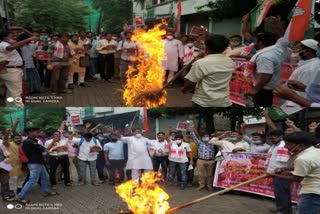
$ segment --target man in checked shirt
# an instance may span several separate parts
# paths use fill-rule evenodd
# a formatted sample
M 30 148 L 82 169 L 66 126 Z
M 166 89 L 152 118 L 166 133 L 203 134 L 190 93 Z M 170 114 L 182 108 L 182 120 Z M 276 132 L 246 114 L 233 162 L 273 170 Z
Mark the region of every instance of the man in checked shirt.
M 215 152 L 214 145 L 208 143 L 210 139 L 209 134 L 204 134 L 201 139 L 199 139 L 199 135 L 193 123 L 190 123 L 191 134 L 191 138 L 195 141 L 198 146 L 198 159 L 197 163 L 198 173 L 198 178 L 199 186 L 197 189 L 198 191 L 203 190 L 206 185 L 209 191 L 213 191 L 213 186 L 212 188 L 213 180 L 213 174 L 214 164 Z

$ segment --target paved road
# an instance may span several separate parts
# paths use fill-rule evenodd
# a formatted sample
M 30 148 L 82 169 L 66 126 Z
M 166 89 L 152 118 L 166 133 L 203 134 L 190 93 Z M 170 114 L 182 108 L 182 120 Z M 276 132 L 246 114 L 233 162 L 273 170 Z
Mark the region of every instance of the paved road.
M 104 107 L 108 106 L 117 107 L 121 107 L 125 106 L 125 105 L 122 99 L 122 94 L 123 90 L 120 83 L 111 83 L 100 80 L 95 80 L 97 81 L 88 82 L 89 87 L 85 88 L 77 86 L 72 94 L 53 96 L 50 95 L 50 93 L 45 93 L 35 94 L 28 96 L 25 102 L 27 106 L 47 106 L 49 105 L 57 107 L 71 106 L 82 107 Z M 185 94 L 181 93 L 179 84 L 174 88 L 168 89 L 168 100 L 167 107 L 191 107 L 191 102 L 192 94 Z M 4 97 L 0 97 L 0 107 L 5 105 Z M 3 95 L 3 91 L 0 95 Z
M 49 214 L 53 213 L 74 214 L 84 213 L 91 214 L 115 214 L 122 210 L 127 210 L 126 206 L 116 194 L 113 188 L 107 184 L 97 187 L 89 185 L 80 187 L 65 187 L 61 185 L 58 188 L 60 195 L 46 198 L 41 195 L 41 191 L 39 187 L 34 188 L 29 198 L 38 204 L 31 206 L 24 207 L 20 210 L 14 209 L 10 210 L 5 207 L 10 203 L 0 202 L 0 213 L 22 213 L 44 213 Z M 269 211 L 272 207 L 272 200 L 246 194 L 242 195 L 236 194 L 225 194 L 194 205 L 177 212 L 177 214 L 209 214 L 213 213 L 236 214 L 240 213 L 247 214 L 262 214 L 269 213 Z M 169 188 L 163 188 L 170 194 L 170 200 L 169 200 L 171 207 L 179 205 L 209 194 L 209 191 L 197 191 L 194 187 L 190 187 L 184 190 L 181 190 L 177 187 L 171 187 Z

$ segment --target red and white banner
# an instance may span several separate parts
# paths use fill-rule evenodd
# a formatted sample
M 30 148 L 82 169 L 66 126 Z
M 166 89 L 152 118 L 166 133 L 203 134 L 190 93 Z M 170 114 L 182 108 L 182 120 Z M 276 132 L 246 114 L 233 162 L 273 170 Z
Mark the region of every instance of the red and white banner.
M 72 115 L 70 116 L 71 122 L 71 124 L 74 125 L 82 125 L 83 123 L 82 119 L 81 119 L 80 115 Z
M 223 153 L 224 160 L 217 162 L 213 186 L 218 187 L 225 188 L 229 188 L 233 186 L 264 174 L 267 169 L 266 162 L 267 154 L 237 153 Z M 246 186 L 241 187 L 235 190 L 266 196 L 274 198 L 274 188 L 272 182 L 272 178 L 266 178 L 253 183 Z M 299 183 L 293 182 L 291 186 L 292 201 L 297 203 L 298 199 L 298 194 L 300 190 L 300 187 Z
M 252 87 L 253 79 L 252 81 L 252 76 L 245 77 L 244 72 L 245 67 L 248 61 L 246 59 L 242 58 L 233 58 L 234 63 L 235 61 L 235 66 L 230 84 L 230 100 L 234 103 L 238 104 L 239 105 L 245 106 L 249 103 L 248 102 L 244 96 L 245 92 L 249 91 Z M 286 83 L 293 72 L 298 66 L 297 64 L 291 63 L 283 63 L 281 69 L 281 85 L 285 84 Z M 275 97 L 274 104 L 274 106 L 278 106 L 279 102 Z

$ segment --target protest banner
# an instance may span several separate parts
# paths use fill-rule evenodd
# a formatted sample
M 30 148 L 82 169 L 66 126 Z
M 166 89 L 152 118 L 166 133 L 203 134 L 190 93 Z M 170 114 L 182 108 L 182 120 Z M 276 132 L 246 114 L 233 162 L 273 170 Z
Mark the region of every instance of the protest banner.
M 230 99 L 232 102 L 242 106 L 246 106 L 249 104 L 250 100 L 249 99 L 248 101 L 246 97 L 244 97 L 245 92 L 249 91 L 252 87 L 253 81 L 252 75 L 249 75 L 247 78 L 244 74 L 245 67 L 248 61 L 244 58 L 232 58 L 235 63 L 235 65 L 234 69 L 230 83 Z M 291 63 L 283 63 L 281 67 L 281 85 L 285 85 L 288 80 L 293 72 L 298 66 L 297 64 Z M 278 97 L 276 97 L 273 102 L 273 106 L 279 106 L 280 103 Z
M 82 119 L 81 119 L 80 115 L 72 115 L 70 116 L 71 122 L 71 124 L 74 125 L 82 125 L 83 123 Z
M 266 162 L 267 154 L 237 153 L 223 153 L 224 160 L 217 162 L 213 186 L 218 187 L 224 188 L 228 188 L 238 184 L 249 180 L 264 174 L 267 168 Z M 238 188 L 237 191 L 242 191 L 274 198 L 274 190 L 272 182 L 272 178 L 266 178 L 253 183 L 249 185 Z M 293 203 L 298 201 L 298 194 L 300 189 L 300 185 L 294 181 L 291 187 L 292 199 Z
M 186 121 L 179 121 L 177 124 L 176 130 L 179 131 L 187 131 L 189 126 L 189 123 Z

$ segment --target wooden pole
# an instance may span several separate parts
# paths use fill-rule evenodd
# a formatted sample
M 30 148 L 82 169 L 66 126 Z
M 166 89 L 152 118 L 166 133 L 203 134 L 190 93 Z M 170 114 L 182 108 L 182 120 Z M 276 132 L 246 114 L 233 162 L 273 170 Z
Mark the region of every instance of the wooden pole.
M 192 201 L 176 207 L 170 209 L 165 213 L 168 214 L 174 213 L 184 208 L 208 199 L 215 196 L 231 191 L 242 186 L 244 186 L 252 183 L 265 178 L 268 176 L 264 174 L 264 175 L 259 176 L 255 178 L 242 183 L 236 185 L 226 189 L 216 192 L 198 199 Z

